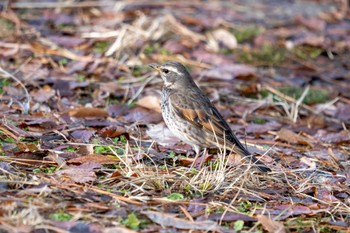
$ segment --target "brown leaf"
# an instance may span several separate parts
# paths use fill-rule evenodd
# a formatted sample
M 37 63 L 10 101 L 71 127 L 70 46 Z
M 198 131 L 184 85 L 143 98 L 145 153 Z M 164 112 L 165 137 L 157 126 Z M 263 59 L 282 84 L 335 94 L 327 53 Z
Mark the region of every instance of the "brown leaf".
M 224 55 L 212 53 L 213 52 L 208 52 L 202 49 L 200 49 L 193 52 L 192 55 L 196 60 L 207 64 L 210 64 L 219 66 L 232 64 L 232 61 L 224 56 Z
M 275 221 L 270 218 L 267 217 L 263 215 L 258 215 L 258 220 L 267 231 L 271 233 L 285 233 L 286 231 L 286 230 L 283 224 L 279 222 Z
M 204 76 L 207 77 L 215 79 L 226 80 L 231 80 L 238 77 L 243 77 L 255 75 L 256 71 L 254 67 L 246 65 L 236 64 L 232 64 L 228 65 L 220 65 L 219 67 L 205 71 Z
M 117 117 L 125 114 L 131 109 L 128 106 L 120 104 L 114 104 L 116 105 L 112 105 L 108 106 L 108 112 L 111 117 Z
M 221 43 L 226 47 L 230 49 L 235 49 L 237 46 L 237 40 L 235 36 L 231 33 L 224 29 L 218 29 L 214 31 L 213 32 L 213 36 L 217 41 Z
M 139 107 L 136 107 L 128 112 L 128 114 L 124 116 L 124 119 L 129 123 L 135 123 L 135 122 L 143 124 L 156 123 L 158 123 L 162 121 L 162 117 L 160 113 L 143 108 Z
M 336 117 L 340 119 L 341 120 L 348 122 L 350 122 L 350 104 L 341 104 L 337 106 L 336 113 Z
M 324 188 L 321 188 L 316 190 L 316 198 L 317 198 L 321 200 L 328 202 L 339 202 L 339 199 L 338 199 L 332 194 L 333 193 Z
M 54 119 L 41 117 L 38 116 L 38 117 L 30 119 L 26 119 L 24 123 L 23 121 L 23 125 L 30 126 L 35 126 L 39 128 L 40 129 L 53 129 L 57 126 L 57 122 Z
M 269 131 L 272 131 L 280 129 L 283 126 L 279 123 L 274 121 L 272 122 L 268 122 L 264 124 L 257 124 L 253 123 L 249 124 L 246 128 L 246 132 L 249 133 L 260 134 L 265 133 Z
M 148 109 L 153 110 L 160 113 L 161 112 L 160 105 L 160 99 L 158 97 L 154 96 L 146 96 L 144 97 L 143 97 L 136 102 L 136 104 L 140 106 Z
M 83 156 L 82 156 L 68 160 L 67 163 L 79 163 L 83 164 L 89 162 L 93 162 L 99 164 L 114 164 L 118 162 L 119 160 L 115 158 L 110 157 L 105 155 L 97 154 L 91 154 Z
M 83 107 L 79 108 L 73 109 L 69 111 L 69 115 L 72 117 L 81 118 L 95 117 L 100 118 L 104 118 L 108 116 L 108 112 L 103 109 L 97 108 L 90 108 Z
M 310 30 L 317 31 L 322 31 L 324 30 L 326 26 L 326 22 L 323 20 L 316 18 L 307 18 L 301 15 L 299 15 L 295 17 L 296 22 L 310 29 Z
M 53 90 L 50 86 L 46 85 L 41 89 L 36 91 L 32 91 L 31 94 L 34 100 L 41 103 L 46 102 L 55 95 L 55 90 Z
M 129 229 L 125 227 L 119 226 L 114 226 L 116 227 L 111 227 L 104 229 L 104 231 L 102 232 L 107 233 L 116 233 L 114 232 L 123 233 L 136 233 L 139 231 L 136 231 Z
M 102 165 L 95 162 L 93 162 L 89 161 L 79 166 L 70 166 L 69 168 L 62 170 L 56 172 L 57 175 L 63 176 L 67 176 L 72 180 L 77 183 L 84 183 L 93 182 L 98 178 L 93 170 L 93 169 L 102 167 L 100 166 Z
M 174 54 L 185 52 L 188 48 L 185 45 L 181 44 L 181 42 L 177 40 L 167 40 L 163 47 L 168 51 Z
M 311 159 L 304 156 L 300 158 L 300 162 L 304 163 L 305 164 L 309 167 L 309 169 L 315 170 L 316 168 L 316 162 Z
M 180 229 L 200 230 L 207 231 L 214 231 L 219 229 L 220 228 L 216 222 L 208 220 L 206 221 L 200 221 L 192 222 L 188 220 L 182 219 L 175 217 L 175 215 L 171 214 L 164 213 L 152 211 L 144 211 L 141 213 L 145 215 L 154 222 L 163 226 L 170 227 L 174 227 Z
M 74 47 L 79 45 L 86 41 L 84 40 L 86 39 L 76 37 L 68 36 L 64 36 L 52 35 L 48 37 L 50 40 L 59 45 L 59 46 L 68 47 L 74 48 Z
M 306 206 L 300 205 L 279 205 L 274 207 L 278 210 L 278 214 L 281 214 L 282 212 L 286 215 L 289 216 L 293 216 L 305 214 L 310 214 L 311 212 L 310 208 Z
M 161 124 L 153 125 L 148 125 L 148 128 L 146 132 L 148 136 L 152 138 L 154 140 L 159 144 L 165 146 L 171 146 L 176 144 L 180 140 L 163 124 L 165 123 L 159 123 Z
M 126 133 L 126 128 L 125 128 L 121 126 L 111 125 L 113 126 L 108 126 L 102 129 L 97 133 L 104 138 L 108 138 L 106 137 L 112 138 L 117 137 L 121 135 Z
M 245 214 L 236 213 L 232 212 L 226 212 L 222 218 L 222 215 L 224 214 L 218 213 L 214 214 L 210 214 L 208 217 L 209 220 L 218 221 L 220 220 L 225 221 L 233 221 L 242 220 L 246 222 L 254 222 L 258 220 L 255 218 L 253 218 Z
M 282 140 L 292 144 L 299 144 L 312 146 L 312 142 L 307 138 L 297 134 L 292 131 L 285 128 L 282 128 L 277 134 L 278 138 Z
M 90 138 L 94 135 L 95 131 L 93 130 L 76 130 L 72 132 L 71 135 L 74 139 L 79 139 L 84 142 L 89 142 Z
M 314 137 L 326 143 L 337 143 L 346 142 L 350 141 L 350 132 L 346 130 L 343 130 L 339 132 L 335 133 L 331 133 L 327 131 L 323 130 L 318 130 L 318 131 Z

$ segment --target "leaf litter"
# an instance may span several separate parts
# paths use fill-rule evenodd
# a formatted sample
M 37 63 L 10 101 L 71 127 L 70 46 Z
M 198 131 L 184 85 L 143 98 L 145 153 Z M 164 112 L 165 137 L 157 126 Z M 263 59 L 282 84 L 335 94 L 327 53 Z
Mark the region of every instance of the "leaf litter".
M 5 232 L 42 232 L 157 232 L 161 231 L 186 232 L 230 232 L 239 231 L 294 232 L 347 232 L 350 226 L 349 119 L 350 105 L 348 15 L 348 1 L 254 2 L 239 0 L 234 2 L 219 1 L 175 2 L 84 1 L 67 4 L 57 1 L 19 1 L 3 4 L 0 16 L 1 27 L 0 124 L 0 229 Z M 221 150 L 209 150 L 201 169 L 192 166 L 193 154 L 189 146 L 181 143 L 164 126 L 160 112 L 159 95 L 162 83 L 146 65 L 172 60 L 184 63 L 194 76 L 195 80 L 214 102 L 241 140 L 274 171 L 268 174 L 261 174 L 245 160 Z

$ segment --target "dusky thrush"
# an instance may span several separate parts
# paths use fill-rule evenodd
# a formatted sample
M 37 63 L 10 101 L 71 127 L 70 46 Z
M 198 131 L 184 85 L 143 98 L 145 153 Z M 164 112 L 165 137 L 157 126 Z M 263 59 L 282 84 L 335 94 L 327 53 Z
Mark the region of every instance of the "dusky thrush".
M 259 169 L 264 172 L 272 171 L 253 156 L 241 143 L 222 116 L 206 95 L 200 89 L 193 80 L 185 66 L 177 62 L 168 62 L 162 65 L 150 64 L 151 67 L 159 72 L 164 82 L 161 99 L 161 108 L 163 117 L 166 124 L 173 134 L 184 142 L 192 146 L 198 156 L 202 148 L 219 147 L 235 152 L 242 156 L 251 159 L 252 163 L 256 164 Z

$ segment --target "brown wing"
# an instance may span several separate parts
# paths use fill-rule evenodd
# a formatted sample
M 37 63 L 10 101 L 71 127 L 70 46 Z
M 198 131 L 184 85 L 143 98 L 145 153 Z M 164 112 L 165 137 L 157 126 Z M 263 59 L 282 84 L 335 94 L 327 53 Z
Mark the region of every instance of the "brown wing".
M 233 148 L 231 149 L 242 156 L 249 157 L 252 162 L 257 165 L 260 170 L 264 172 L 270 172 L 271 170 L 258 160 L 243 146 L 239 140 L 234 134 L 229 126 L 219 112 L 206 96 L 198 89 L 200 91 L 189 91 L 184 94 L 174 93 L 171 95 L 169 97 L 171 104 L 172 110 L 180 117 L 190 122 L 197 127 L 211 134 L 215 134 L 216 137 L 222 145 L 226 139 L 226 145 Z
M 226 140 L 226 145 L 230 146 L 234 146 L 233 150 L 243 156 L 251 155 L 240 142 L 234 134 L 229 126 L 223 118 L 217 109 L 211 103 L 207 97 L 203 95 L 198 95 L 198 93 L 186 93 L 186 96 L 182 94 L 174 94 L 170 96 L 170 99 L 173 110 L 181 117 L 201 129 L 202 129 L 211 134 L 215 134 L 215 136 L 220 143 L 224 143 L 224 140 Z

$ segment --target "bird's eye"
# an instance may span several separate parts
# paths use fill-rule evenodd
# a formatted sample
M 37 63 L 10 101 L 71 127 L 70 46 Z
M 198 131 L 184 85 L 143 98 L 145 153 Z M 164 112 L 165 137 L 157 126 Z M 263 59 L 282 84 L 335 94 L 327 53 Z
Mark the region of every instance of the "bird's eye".
M 169 72 L 169 70 L 167 69 L 162 69 L 163 73 L 168 74 Z

